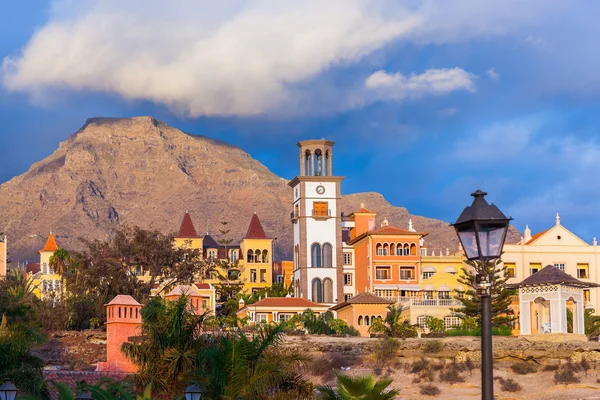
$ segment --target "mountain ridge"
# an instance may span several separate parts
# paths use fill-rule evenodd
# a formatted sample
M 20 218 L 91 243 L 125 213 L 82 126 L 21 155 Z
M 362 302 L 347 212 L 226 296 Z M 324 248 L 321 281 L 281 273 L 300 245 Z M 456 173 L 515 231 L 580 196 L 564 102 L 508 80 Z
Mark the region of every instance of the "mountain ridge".
M 257 212 L 268 234 L 275 238 L 275 258 L 290 259 L 292 246 L 292 228 L 289 218 L 292 196 L 287 179 L 278 176 L 237 146 L 203 136 L 183 132 L 151 116 L 127 118 L 94 117 L 88 119 L 78 131 L 60 143 L 57 149 L 46 158 L 32 164 L 26 172 L 0 184 L 0 230 L 8 234 L 12 262 L 27 259 L 33 262 L 49 231 L 55 232 L 60 246 L 71 249 L 82 248 L 78 238 L 103 239 L 119 225 L 134 224 L 146 229 L 157 229 L 165 233 L 176 232 L 185 211 L 189 210 L 199 233 L 218 233 L 222 221 L 227 221 L 228 237 L 236 241 L 243 237 L 253 212 Z M 456 250 L 457 243 L 453 230 L 444 222 L 410 214 L 406 208 L 393 206 L 379 193 L 368 192 L 343 195 L 342 211 L 348 215 L 363 203 L 396 226 L 407 227 L 410 217 L 418 231 L 430 232 L 426 240 L 430 248 Z

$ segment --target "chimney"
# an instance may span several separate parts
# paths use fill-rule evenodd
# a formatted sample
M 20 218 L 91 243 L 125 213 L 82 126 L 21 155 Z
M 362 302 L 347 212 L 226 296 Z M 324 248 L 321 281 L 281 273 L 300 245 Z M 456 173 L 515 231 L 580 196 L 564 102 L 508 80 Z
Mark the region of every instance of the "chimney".
M 526 243 L 531 240 L 531 231 L 528 225 L 527 224 L 524 233 L 524 243 Z
M 238 309 L 241 309 L 245 307 L 245 302 L 241 297 L 238 303 Z
M 389 222 L 388 222 L 387 218 L 384 218 L 384 219 L 381 224 L 382 229 L 384 227 L 385 227 L 389 226 Z

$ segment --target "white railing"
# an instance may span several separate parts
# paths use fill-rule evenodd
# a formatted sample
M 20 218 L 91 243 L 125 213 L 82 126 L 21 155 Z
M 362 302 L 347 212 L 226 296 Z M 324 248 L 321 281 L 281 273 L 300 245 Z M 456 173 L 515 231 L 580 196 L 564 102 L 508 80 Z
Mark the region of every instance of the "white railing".
M 403 306 L 414 307 L 457 307 L 463 305 L 459 300 L 451 298 L 452 299 L 431 299 L 410 297 L 400 296 L 381 296 L 387 299 L 403 305 Z

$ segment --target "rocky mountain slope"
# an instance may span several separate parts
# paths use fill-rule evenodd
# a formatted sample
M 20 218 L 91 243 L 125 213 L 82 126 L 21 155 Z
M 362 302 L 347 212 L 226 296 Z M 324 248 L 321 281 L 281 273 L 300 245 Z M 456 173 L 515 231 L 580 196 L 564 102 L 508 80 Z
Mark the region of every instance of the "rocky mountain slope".
M 237 240 L 243 237 L 253 211 L 257 211 L 268 234 L 275 237 L 276 256 L 290 258 L 292 243 L 292 229 L 289 219 L 291 192 L 286 180 L 275 175 L 259 162 L 239 148 L 201 136 L 189 135 L 151 117 L 137 117 L 128 119 L 90 118 L 79 131 L 62 143 L 52 155 L 32 165 L 27 172 L 0 185 L 0 230 L 8 234 L 12 262 L 28 259 L 34 261 L 49 231 L 54 231 L 60 246 L 71 249 L 81 248 L 79 236 L 87 239 L 104 238 L 120 224 L 133 224 L 169 233 L 177 230 L 184 212 L 189 209 L 198 232 L 218 233 L 222 221 L 229 221 L 230 238 Z M 358 208 L 360 203 L 388 218 L 391 224 L 406 228 L 411 216 L 406 209 L 392 206 L 378 193 L 361 193 L 344 196 L 343 211 L 348 213 Z M 412 215 L 415 228 L 429 233 L 427 240 L 429 247 L 438 249 L 456 249 L 456 239 L 451 228 L 444 222 Z

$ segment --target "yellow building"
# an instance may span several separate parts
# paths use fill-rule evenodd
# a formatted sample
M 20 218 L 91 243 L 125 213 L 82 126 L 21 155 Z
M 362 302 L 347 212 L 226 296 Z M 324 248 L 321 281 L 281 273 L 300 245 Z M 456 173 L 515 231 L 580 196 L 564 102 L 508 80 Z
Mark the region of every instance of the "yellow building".
M 58 248 L 55 238 L 51 231 L 43 249 L 39 250 L 40 260 L 40 271 L 33 275 L 33 283 L 35 287 L 34 292 L 39 298 L 46 298 L 53 295 L 57 297 L 59 296 L 61 288 L 61 275 L 55 273 L 55 272 L 50 266 L 50 258 Z
M 272 285 L 273 281 L 272 244 L 273 239 L 267 237 L 257 214 L 254 213 L 250 222 L 246 235 L 240 243 L 240 250 L 241 254 L 240 265 L 244 282 L 244 286 L 243 290 L 247 293 L 255 293 Z
M 194 226 L 190 215 L 188 211 L 186 211 L 179 229 L 178 233 L 175 237 L 175 246 L 179 248 L 183 248 L 196 249 L 202 251 L 203 247 L 203 238 L 199 237 Z

